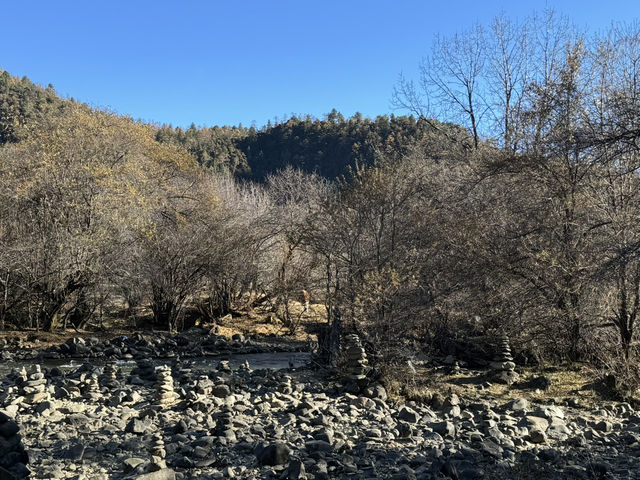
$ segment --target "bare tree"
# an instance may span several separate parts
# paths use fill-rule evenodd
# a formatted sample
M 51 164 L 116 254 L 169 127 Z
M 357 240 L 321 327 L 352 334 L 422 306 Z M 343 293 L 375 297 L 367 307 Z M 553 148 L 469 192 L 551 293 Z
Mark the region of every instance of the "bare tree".
M 485 76 L 487 87 L 489 91 L 488 99 L 502 146 L 517 152 L 522 134 L 520 120 L 525 100 L 525 91 L 533 75 L 529 58 L 532 52 L 531 39 L 531 33 L 527 22 L 518 23 L 508 18 L 503 14 L 493 19 L 487 41 L 487 53 L 488 63 Z
M 436 36 L 433 41 L 430 55 L 425 57 L 420 64 L 420 80 L 417 88 L 413 83 L 401 76 L 394 90 L 393 102 L 396 107 L 408 109 L 417 114 L 428 118 L 434 115 L 460 122 L 468 128 L 472 135 L 474 147 L 478 148 L 481 132 L 480 125 L 488 107 L 484 98 L 483 71 L 485 67 L 486 50 L 484 30 L 479 24 L 467 31 L 457 33 L 451 38 Z

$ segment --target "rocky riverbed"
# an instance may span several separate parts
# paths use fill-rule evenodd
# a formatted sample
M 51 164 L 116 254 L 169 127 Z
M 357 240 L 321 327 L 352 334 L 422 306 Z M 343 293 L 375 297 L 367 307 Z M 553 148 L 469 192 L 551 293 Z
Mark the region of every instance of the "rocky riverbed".
M 224 361 L 208 371 L 200 371 L 188 363 L 174 361 L 163 367 L 141 359 L 130 373 L 125 374 L 112 364 L 97 369 L 87 365 L 66 373 L 34 366 L 6 375 L 0 383 L 0 410 L 14 420 L 28 455 L 32 479 L 207 479 L 230 478 L 259 479 L 319 479 L 546 478 L 640 478 L 640 417 L 627 403 L 594 409 L 581 409 L 566 405 L 532 404 L 521 398 L 500 402 L 480 397 L 460 398 L 455 394 L 440 396 L 435 404 L 398 403 L 388 399 L 384 387 L 373 383 L 359 390 L 345 378 L 306 368 L 294 370 L 252 370 L 245 364 L 234 370 Z M 0 479 L 22 478 L 5 472 L 0 471 Z M 0 439 L 0 447 L 6 448 L 10 441 Z
M 301 341 L 289 340 L 285 337 L 275 335 L 255 338 L 246 338 L 241 334 L 235 334 L 230 339 L 209 329 L 193 328 L 179 334 L 169 335 L 160 332 L 152 333 L 137 333 L 103 339 L 91 336 L 70 337 L 65 343 L 42 347 L 37 339 L 33 342 L 26 341 L 21 337 L 0 338 L 0 361 L 4 364 L 17 361 L 36 361 L 40 363 L 48 360 L 73 359 L 132 360 L 142 358 L 186 358 L 221 357 L 227 355 L 262 353 L 308 351 L 309 345 Z
M 230 478 L 263 479 L 453 479 L 640 478 L 640 415 L 627 403 L 599 403 L 587 408 L 569 398 L 533 402 L 524 398 L 494 398 L 484 386 L 458 396 L 445 388 L 430 400 L 417 403 L 389 399 L 384 387 L 363 375 L 370 367 L 357 337 L 345 343 L 345 355 L 351 366 L 343 373 L 300 366 L 305 345 L 274 339 L 249 340 L 240 335 L 230 340 L 199 328 L 179 335 L 139 334 L 108 339 L 76 338 L 43 348 L 4 340 L 0 370 L 0 480 L 26 479 L 26 461 L 33 479 L 207 479 Z M 434 370 L 453 369 L 458 377 L 494 381 L 497 371 L 462 368 L 448 360 Z M 274 369 L 257 368 L 252 355 L 272 357 Z M 50 362 L 66 362 L 63 368 Z

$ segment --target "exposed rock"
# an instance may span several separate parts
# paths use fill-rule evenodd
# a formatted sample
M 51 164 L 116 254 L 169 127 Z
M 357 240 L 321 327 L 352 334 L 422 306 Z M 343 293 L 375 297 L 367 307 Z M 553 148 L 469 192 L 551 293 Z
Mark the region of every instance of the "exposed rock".
M 256 456 L 260 465 L 271 466 L 288 464 L 290 453 L 290 449 L 284 444 L 279 442 L 277 443 L 271 444 L 258 449 Z
M 153 472 L 147 473 L 134 477 L 137 480 L 176 480 L 176 475 L 175 471 L 167 468 L 166 468 Z
M 29 458 L 24 447 L 19 433 L 20 429 L 16 422 L 10 418 L 5 413 L 0 412 L 0 479 L 5 478 L 11 480 L 16 480 L 28 478 L 31 473 L 26 466 L 29 462 Z
M 403 406 L 398 413 L 397 417 L 398 419 L 409 423 L 414 423 L 418 422 L 419 416 L 416 411 L 407 406 Z

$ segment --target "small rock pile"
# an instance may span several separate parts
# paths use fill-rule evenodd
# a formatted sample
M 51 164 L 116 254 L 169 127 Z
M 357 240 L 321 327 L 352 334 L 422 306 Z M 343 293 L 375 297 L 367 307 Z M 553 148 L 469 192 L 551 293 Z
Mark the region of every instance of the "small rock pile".
M 157 457 L 160 459 L 165 459 L 166 455 L 165 445 L 161 434 L 153 434 L 151 441 L 150 452 L 152 456 Z
M 177 393 L 174 391 L 173 380 L 171 373 L 171 369 L 167 366 L 162 366 L 157 368 L 157 378 L 156 387 L 155 404 L 159 406 L 167 406 L 172 405 L 177 402 L 178 397 Z
M 351 380 L 359 381 L 365 378 L 369 368 L 366 353 L 357 334 L 349 334 L 344 339 L 344 345 L 343 349 L 345 360 L 345 369 Z
M 501 338 L 498 345 L 498 354 L 490 365 L 494 371 L 493 377 L 495 381 L 509 385 L 515 382 L 519 376 L 515 370 L 516 365 L 515 364 L 511 352 L 508 335 L 504 334 Z
M 249 360 L 245 360 L 238 368 L 238 371 L 244 373 L 250 374 L 252 371 L 252 370 L 248 361 Z
M 20 382 L 20 392 L 24 399 L 25 403 L 32 405 L 46 400 L 50 397 L 47 392 L 47 382 L 40 366 L 36 364 L 30 367 L 28 371 L 23 371 L 23 376 Z
M 106 364 L 103 370 L 102 375 L 100 378 L 100 383 L 107 388 L 111 390 L 119 387 L 120 385 L 118 378 L 118 369 L 114 362 L 109 362 L 111 363 Z
M 26 466 L 28 462 L 28 456 L 21 441 L 18 425 L 4 413 L 0 412 L 0 478 L 5 479 L 25 479 L 29 477 L 30 472 Z
M 174 379 L 178 384 L 183 384 L 188 383 L 191 379 L 193 370 L 190 363 L 182 361 L 178 356 L 172 363 L 171 371 Z
M 228 360 L 223 360 L 218 363 L 217 368 L 218 372 L 231 373 L 231 371 L 230 364 Z
M 215 436 L 226 439 L 226 443 L 231 443 L 236 441 L 236 437 L 233 428 L 233 409 L 228 405 L 223 405 L 215 415 L 216 424 L 211 433 Z
M 82 393 L 83 398 L 94 401 L 101 398 L 101 394 L 99 386 L 99 376 L 95 373 L 86 373 L 81 375 L 80 382 L 80 389 Z
M 210 396 L 212 392 L 214 384 L 212 380 L 208 376 L 204 375 L 200 375 L 192 386 L 191 390 L 199 395 Z
M 279 391 L 285 394 L 291 394 L 293 390 L 292 387 L 292 380 L 291 376 L 287 375 L 285 375 L 280 382 L 279 389 Z

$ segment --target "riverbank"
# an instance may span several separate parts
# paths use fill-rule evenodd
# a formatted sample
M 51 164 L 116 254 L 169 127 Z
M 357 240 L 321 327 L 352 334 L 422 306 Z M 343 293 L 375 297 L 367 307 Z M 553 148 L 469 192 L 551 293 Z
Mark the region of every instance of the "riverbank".
M 16 420 L 30 459 L 31 478 L 46 479 L 213 479 L 232 478 L 255 479 L 314 479 L 347 478 L 360 479 L 509 478 L 636 478 L 640 467 L 640 416 L 627 404 L 585 407 L 533 402 L 521 397 L 507 400 L 479 391 L 474 395 L 441 394 L 427 402 L 410 402 L 388 397 L 383 385 L 372 384 L 360 390 L 346 377 L 307 368 L 276 370 L 253 370 L 245 365 L 234 368 L 224 361 L 204 372 L 187 362 L 174 360 L 164 369 L 141 360 L 129 374 L 87 366 L 62 374 L 35 366 L 2 378 L 0 408 Z M 461 369 L 460 376 L 482 376 L 482 371 Z M 44 386 L 36 392 L 27 388 L 35 383 Z

